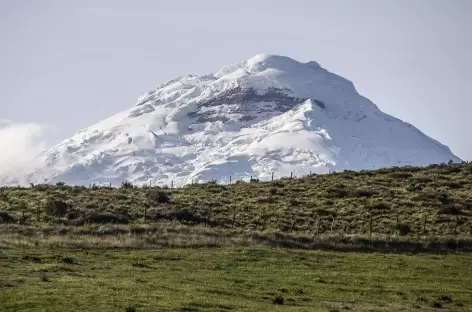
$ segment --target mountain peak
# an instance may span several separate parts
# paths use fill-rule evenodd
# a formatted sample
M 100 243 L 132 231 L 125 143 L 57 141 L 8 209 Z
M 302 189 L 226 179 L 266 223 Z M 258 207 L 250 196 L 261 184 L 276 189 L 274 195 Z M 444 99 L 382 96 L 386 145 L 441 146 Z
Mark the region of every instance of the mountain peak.
M 212 180 L 228 181 L 230 176 L 235 180 L 250 177 L 268 179 L 274 171 L 276 176 L 302 175 L 310 173 L 326 173 L 330 170 L 356 170 L 405 165 L 419 165 L 460 160 L 445 146 L 427 136 L 411 125 L 380 111 L 374 103 L 359 95 L 350 81 L 326 70 L 314 61 L 302 63 L 285 56 L 269 54 L 259 54 L 241 62 L 226 66 L 215 73 L 201 76 L 189 75 L 170 80 L 140 97 L 136 105 L 107 119 L 79 132 L 41 155 L 44 164 L 24 177 L 23 181 L 13 180 L 9 177 L 0 178 L 0 182 L 22 183 L 65 182 L 69 184 L 111 183 L 118 186 L 124 180 L 136 183 L 151 183 L 155 185 L 183 185 L 187 183 Z
M 258 54 L 246 60 L 245 64 L 250 72 L 257 71 L 261 71 L 266 69 L 271 68 L 289 71 L 298 70 L 303 67 L 314 69 L 320 68 L 320 66 L 317 62 L 311 61 L 307 63 L 302 63 L 295 60 L 289 57 L 280 55 L 272 54 Z

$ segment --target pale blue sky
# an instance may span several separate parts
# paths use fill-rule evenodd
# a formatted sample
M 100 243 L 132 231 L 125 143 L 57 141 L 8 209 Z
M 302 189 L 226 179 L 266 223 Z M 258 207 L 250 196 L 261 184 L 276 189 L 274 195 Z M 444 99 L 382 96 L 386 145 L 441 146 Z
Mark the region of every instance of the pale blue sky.
M 187 73 L 204 74 L 215 71 L 224 65 L 240 61 L 259 53 L 282 54 L 301 61 L 315 60 L 327 69 L 353 81 L 359 92 L 374 102 L 384 111 L 411 123 L 427 134 L 450 146 L 454 153 L 464 159 L 472 160 L 472 121 L 472 106 L 470 102 L 472 95 L 472 1 L 397 0 L 393 1 L 371 0 L 319 1 L 313 0 L 269 1 L 244 0 L 234 1 L 119 1 L 115 0 L 73 1 L 0 0 L 0 118 L 19 123 L 36 123 L 50 125 L 49 139 L 63 139 L 75 132 L 135 104 L 138 96 L 166 81 Z

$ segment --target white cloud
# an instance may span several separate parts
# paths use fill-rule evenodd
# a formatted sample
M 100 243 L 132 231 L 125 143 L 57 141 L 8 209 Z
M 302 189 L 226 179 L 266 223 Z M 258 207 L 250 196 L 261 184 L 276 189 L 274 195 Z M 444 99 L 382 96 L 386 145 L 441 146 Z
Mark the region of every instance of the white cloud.
M 37 166 L 39 162 L 38 156 L 41 151 L 45 150 L 48 145 L 47 138 L 47 126 L 35 123 L 15 123 L 4 120 L 0 120 L 0 180 L 12 180 L 21 181 L 24 177 L 23 175 L 30 169 Z

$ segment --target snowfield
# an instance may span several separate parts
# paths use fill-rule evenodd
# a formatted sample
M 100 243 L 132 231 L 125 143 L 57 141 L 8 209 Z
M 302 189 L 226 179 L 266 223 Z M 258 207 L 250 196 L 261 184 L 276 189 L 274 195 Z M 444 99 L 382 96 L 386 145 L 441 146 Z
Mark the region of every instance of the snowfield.
M 172 180 L 175 186 L 215 179 L 222 182 L 250 177 L 269 180 L 273 171 L 276 177 L 313 173 L 326 173 L 330 171 L 371 169 L 390 166 L 421 165 L 460 160 L 445 146 L 427 136 L 411 125 L 380 111 L 376 105 L 356 92 L 353 83 L 324 69 L 316 62 L 301 63 L 284 56 L 259 54 L 241 63 L 227 66 L 216 73 L 202 76 L 190 75 L 169 81 L 140 97 L 136 105 L 82 131 L 40 155 L 42 165 L 25 174 L 21 180 L 7 176 L 0 178 L 4 184 L 65 182 L 69 184 L 109 184 L 118 185 L 125 180 L 135 184 L 170 185 Z

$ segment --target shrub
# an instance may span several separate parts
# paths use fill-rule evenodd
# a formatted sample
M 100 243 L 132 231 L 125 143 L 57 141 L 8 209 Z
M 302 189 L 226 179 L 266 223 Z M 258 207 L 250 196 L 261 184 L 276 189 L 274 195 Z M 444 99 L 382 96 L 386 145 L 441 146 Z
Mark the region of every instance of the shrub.
M 36 256 L 35 256 L 26 255 L 22 257 L 22 260 L 29 261 L 36 263 L 41 263 L 42 259 Z
M 1 212 L 0 210 L 0 223 L 10 223 L 14 222 L 14 218 L 7 213 L 5 212 Z
M 125 308 L 125 312 L 135 312 L 137 311 L 135 307 L 133 306 L 129 306 Z
M 450 302 L 448 303 L 452 302 L 452 298 L 450 296 L 444 295 L 442 295 L 437 299 L 444 302 Z
M 56 185 L 58 187 L 64 187 L 66 185 L 65 182 L 57 182 Z
M 81 216 L 80 212 L 76 210 L 70 209 L 66 214 L 66 218 L 69 220 L 71 220 L 79 218 Z
M 71 209 L 71 205 L 61 200 L 50 199 L 45 203 L 44 210 L 46 214 L 55 216 L 60 217 L 65 216 L 69 209 Z
M 441 214 L 458 215 L 462 214 L 462 211 L 460 205 L 454 204 L 447 204 L 439 209 L 439 213 Z
M 170 194 L 166 193 L 162 191 L 157 191 L 153 190 L 148 193 L 148 196 L 152 202 L 162 204 L 168 203 L 170 200 Z
M 126 181 L 121 183 L 121 188 L 124 189 L 130 189 L 134 188 L 133 184 L 130 182 Z
M 277 188 L 273 187 L 269 190 L 270 195 L 276 195 L 277 193 Z
M 273 299 L 272 303 L 273 301 L 273 304 L 279 305 L 283 305 L 284 303 L 284 297 L 282 295 L 278 295 Z
M 399 234 L 399 235 L 404 236 L 410 234 L 412 230 L 410 225 L 408 224 L 401 223 L 397 225 L 396 228 Z
M 70 257 L 62 257 L 61 259 L 61 263 L 62 262 L 66 264 L 74 264 L 74 259 Z
M 184 208 L 173 212 L 173 215 L 175 219 L 181 222 L 188 222 L 196 224 L 196 223 L 200 223 L 204 219 L 194 212 L 188 209 Z

